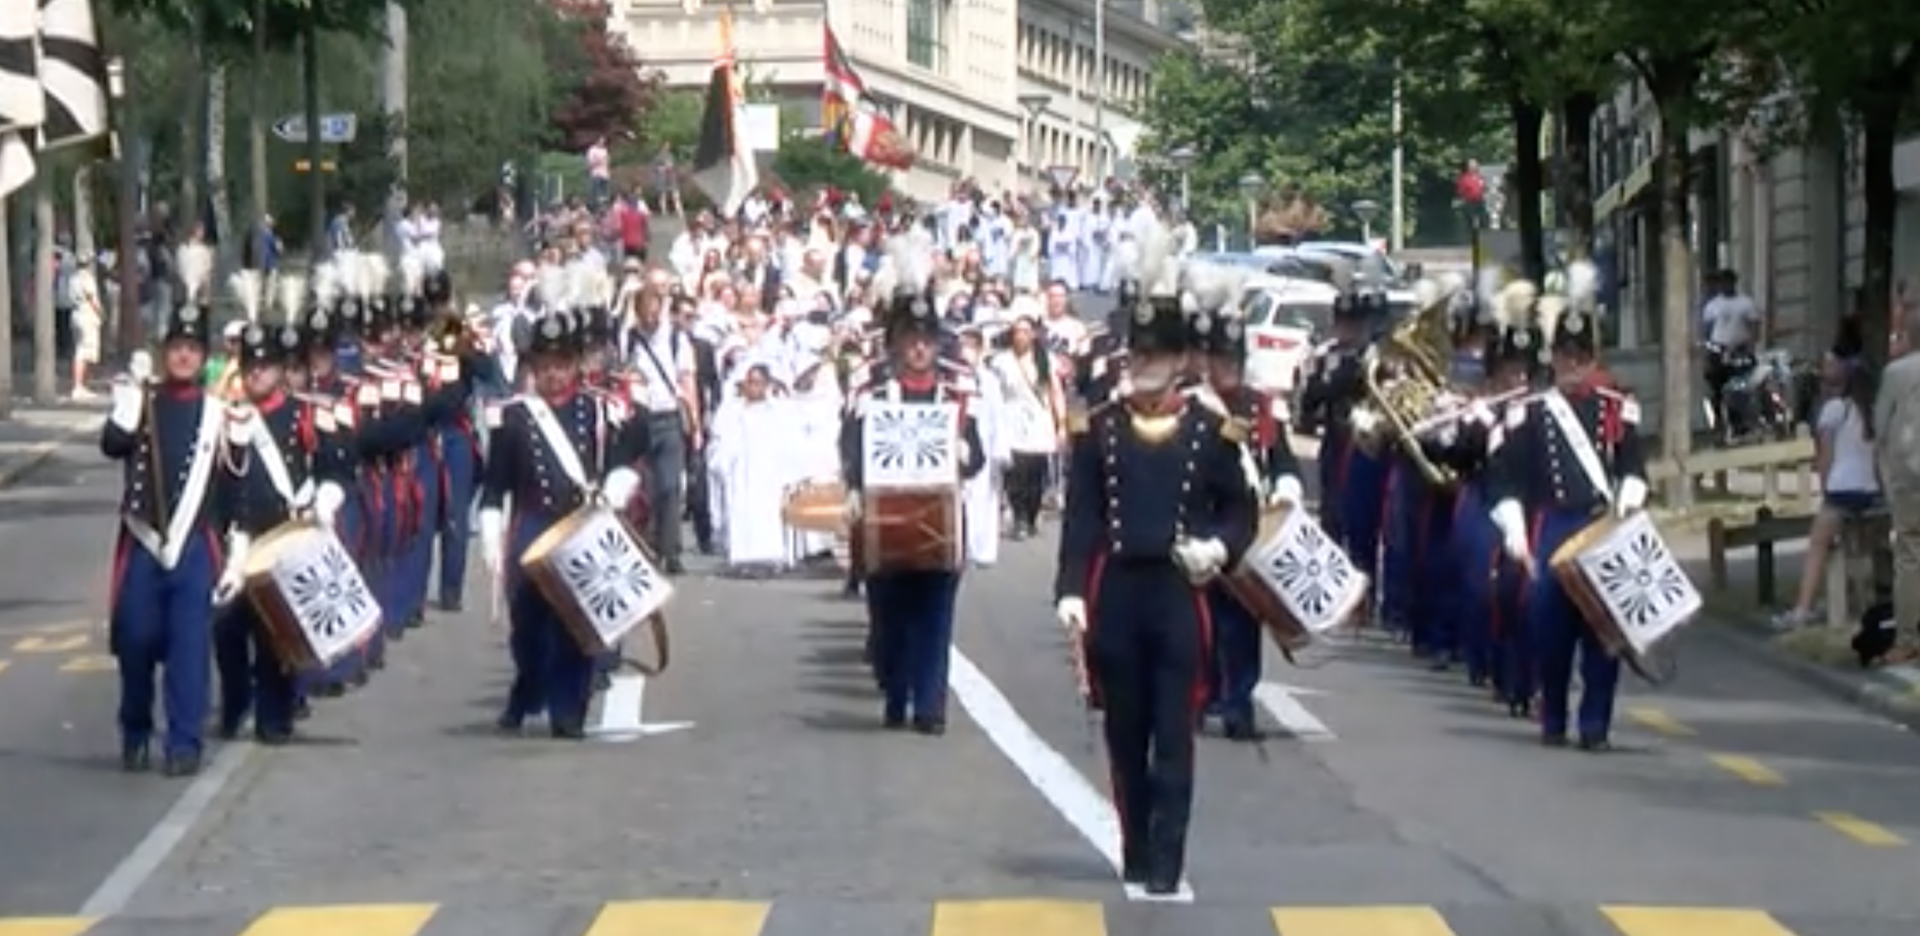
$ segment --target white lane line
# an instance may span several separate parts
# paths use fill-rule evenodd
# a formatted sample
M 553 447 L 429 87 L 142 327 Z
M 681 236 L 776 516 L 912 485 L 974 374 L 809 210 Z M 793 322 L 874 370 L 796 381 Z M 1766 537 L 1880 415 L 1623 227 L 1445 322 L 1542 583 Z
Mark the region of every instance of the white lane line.
M 211 762 L 185 789 L 177 801 L 150 831 L 115 867 L 82 905 L 79 916 L 103 918 L 115 915 L 125 907 L 198 823 L 248 758 L 255 746 L 248 744 L 225 744 L 218 748 Z
M 1336 740 L 1335 734 L 1325 723 L 1311 713 L 1301 701 L 1300 697 L 1321 694 L 1314 690 L 1279 683 L 1263 682 L 1254 688 L 1254 699 L 1292 737 L 1304 742 L 1322 742 Z
M 1122 865 L 1120 828 L 1117 813 L 1111 802 L 1062 755 L 1033 730 L 999 689 L 956 647 L 951 650 L 949 684 L 961 705 L 1004 755 L 1063 818 L 1113 867 L 1117 877 Z M 1148 900 L 1192 903 L 1195 891 L 1185 880 L 1178 893 L 1169 897 L 1151 897 L 1135 884 L 1125 886 L 1128 900 Z

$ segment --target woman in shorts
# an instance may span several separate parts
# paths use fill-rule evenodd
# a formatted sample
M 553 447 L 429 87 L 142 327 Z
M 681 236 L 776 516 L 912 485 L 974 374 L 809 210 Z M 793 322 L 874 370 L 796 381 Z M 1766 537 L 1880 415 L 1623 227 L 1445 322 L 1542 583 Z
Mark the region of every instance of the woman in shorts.
M 1814 607 L 1835 540 L 1847 520 L 1864 515 L 1880 506 L 1880 487 L 1873 454 L 1874 430 L 1871 417 L 1875 390 L 1872 379 L 1862 359 L 1829 352 L 1823 363 L 1822 381 L 1827 394 L 1815 421 L 1815 468 L 1824 492 L 1822 506 L 1813 521 L 1796 605 L 1776 618 L 1776 625 L 1785 628 L 1803 626 L 1812 620 Z

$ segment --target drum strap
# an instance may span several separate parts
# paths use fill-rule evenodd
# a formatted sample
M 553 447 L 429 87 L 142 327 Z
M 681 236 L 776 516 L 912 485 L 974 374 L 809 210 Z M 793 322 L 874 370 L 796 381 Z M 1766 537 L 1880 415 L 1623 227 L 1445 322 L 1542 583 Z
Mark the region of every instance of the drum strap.
M 551 409 L 544 400 L 532 395 L 527 395 L 520 400 L 546 443 L 553 452 L 561 470 L 578 488 L 583 494 L 589 491 L 592 485 L 584 467 L 579 451 L 571 438 L 558 423 Z
M 273 487 L 284 503 L 286 509 L 291 512 L 299 509 L 311 501 L 314 488 L 311 478 L 297 490 L 293 486 L 283 454 L 266 421 L 263 417 L 255 420 L 251 442 L 258 452 L 263 466 Z
M 652 646 L 655 663 L 648 663 L 622 654 L 621 660 L 625 665 L 644 676 L 651 677 L 656 676 L 666 671 L 670 662 L 670 642 L 665 615 L 661 612 L 655 612 L 642 625 L 648 636 L 648 641 Z
M 1543 395 L 1543 404 L 1549 415 L 1559 427 L 1584 475 L 1610 507 L 1613 503 L 1614 491 L 1598 452 L 1587 429 L 1575 415 L 1564 395 L 1556 390 Z
M 129 517 L 124 521 L 133 537 L 152 553 L 165 569 L 174 570 L 183 552 L 188 535 L 197 521 L 209 488 L 209 482 L 215 461 L 214 452 L 227 406 L 215 394 L 209 394 L 204 398 L 198 433 L 192 448 L 188 473 L 182 487 L 181 496 L 167 520 L 167 527 L 163 535 L 135 518 Z M 157 451 L 160 444 L 158 432 L 155 428 L 153 445 Z M 164 484 L 164 477 L 156 475 L 154 484 Z

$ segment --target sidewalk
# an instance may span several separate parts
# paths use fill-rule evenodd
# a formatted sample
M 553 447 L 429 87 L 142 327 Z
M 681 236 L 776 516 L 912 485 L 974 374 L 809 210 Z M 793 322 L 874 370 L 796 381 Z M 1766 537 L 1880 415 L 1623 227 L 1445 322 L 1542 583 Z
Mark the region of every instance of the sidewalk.
M 1853 626 L 1837 631 L 1822 624 L 1782 633 L 1771 628 L 1771 616 L 1781 608 L 1759 608 L 1755 603 L 1757 564 L 1754 550 L 1742 550 L 1728 554 L 1728 591 L 1706 595 L 1708 608 L 1694 628 L 1710 628 L 1727 638 L 1716 645 L 1734 647 L 1811 688 L 1915 730 L 1920 730 L 1920 667 L 1911 663 L 1861 669 L 1850 650 Z M 1804 542 L 1778 546 L 1775 563 L 1779 603 L 1791 604 L 1799 586 L 1804 550 Z M 1708 581 L 1706 538 L 1701 533 L 1672 532 L 1668 543 L 1702 589 Z
M 17 405 L 9 418 L 0 419 L 0 488 L 9 487 L 50 459 L 60 446 L 85 438 L 98 431 L 104 420 L 105 402 L 46 406 L 24 402 Z

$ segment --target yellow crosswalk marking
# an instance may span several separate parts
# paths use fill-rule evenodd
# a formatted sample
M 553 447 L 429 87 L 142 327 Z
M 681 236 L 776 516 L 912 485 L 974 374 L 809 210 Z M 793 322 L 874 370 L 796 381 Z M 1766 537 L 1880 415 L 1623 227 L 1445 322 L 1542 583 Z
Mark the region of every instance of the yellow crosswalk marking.
M 2 673 L 11 665 L 11 661 L 6 659 L 0 659 L 0 673 Z
M 273 909 L 256 919 L 240 936 L 418 936 L 435 913 L 436 904 L 389 904 L 385 905 L 350 905 L 319 907 L 286 907 Z
M 1846 813 L 1834 812 L 1815 812 L 1815 818 L 1859 844 L 1874 847 L 1898 847 L 1907 844 L 1906 840 L 1883 826 Z
M 1273 909 L 1272 922 L 1280 936 L 1453 936 L 1454 932 L 1441 915 L 1430 907 L 1418 906 L 1382 907 L 1334 907 Z
M 0 919 L 0 936 L 83 936 L 96 922 L 89 918 L 63 917 L 59 918 L 38 918 Z
M 27 654 L 46 654 L 71 652 L 85 648 L 91 642 L 91 636 L 84 633 L 53 636 L 30 636 L 19 638 L 12 646 L 13 652 Z
M 1662 710 L 1650 707 L 1635 707 L 1628 709 L 1628 715 L 1636 722 L 1658 733 L 1672 737 L 1687 737 L 1695 734 L 1692 729 L 1684 725 Z
M 1780 774 L 1753 758 L 1737 755 L 1715 754 L 1708 757 L 1714 764 L 1751 784 L 1763 786 L 1785 786 L 1785 780 Z
M 1607 906 L 1601 908 L 1603 913 L 1624 936 L 1795 936 L 1792 932 L 1765 913 L 1757 910 Z
M 935 905 L 931 936 L 1088 936 L 1104 936 L 1106 931 L 1103 908 L 1096 902 L 1024 900 L 966 902 L 960 901 L 939 902 Z
M 63 663 L 59 668 L 60 672 L 75 673 L 110 672 L 117 669 L 117 661 L 112 655 L 106 655 L 91 654 L 74 657 Z
M 680 901 L 656 901 L 614 902 L 606 904 L 583 936 L 758 936 L 769 913 L 770 905 L 762 902 L 710 901 L 697 900 Z

